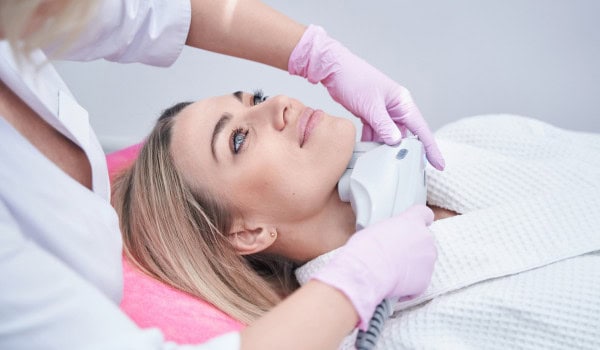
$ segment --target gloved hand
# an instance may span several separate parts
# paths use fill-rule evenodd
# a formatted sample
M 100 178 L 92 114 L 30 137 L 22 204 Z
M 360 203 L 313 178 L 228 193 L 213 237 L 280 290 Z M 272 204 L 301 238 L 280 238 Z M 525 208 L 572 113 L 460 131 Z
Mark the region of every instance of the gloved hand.
M 355 233 L 345 245 L 341 247 L 330 263 L 315 274 L 313 278 L 337 288 L 348 297 L 358 312 L 360 319 L 359 328 L 365 331 L 377 305 L 385 298 L 407 299 L 423 292 L 429 284 L 437 254 L 433 238 L 427 227 L 433 222 L 433 212 L 422 204 L 410 208 L 398 216 L 383 221 Z
M 326 87 L 332 98 L 362 120 L 363 124 L 362 141 L 382 141 L 390 145 L 394 145 L 400 142 L 402 135 L 400 130 L 406 128 L 418 136 L 425 148 L 428 161 L 438 170 L 443 170 L 445 163 L 431 132 L 407 89 L 399 85 L 382 73 L 352 53 L 340 43 L 328 36 L 324 29 L 318 26 L 310 25 L 291 54 L 288 64 L 288 72 L 293 75 L 300 75 L 315 84 L 320 82 Z

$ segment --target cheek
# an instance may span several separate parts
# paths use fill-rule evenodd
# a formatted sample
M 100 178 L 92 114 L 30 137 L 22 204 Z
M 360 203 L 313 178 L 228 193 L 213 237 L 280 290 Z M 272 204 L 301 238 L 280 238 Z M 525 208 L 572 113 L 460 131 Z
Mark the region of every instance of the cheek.
M 300 153 L 280 146 L 272 148 L 261 153 L 261 156 L 254 156 L 238 166 L 240 170 L 232 180 L 228 181 L 231 185 L 228 192 L 228 198 L 247 215 L 258 215 L 279 221 L 284 220 L 298 220 L 309 214 L 320 202 L 324 201 L 330 191 L 321 180 L 324 174 L 322 167 L 317 163 Z
M 240 208 L 262 210 L 271 209 L 272 204 L 280 203 L 283 198 L 294 198 L 293 174 L 286 163 L 286 155 L 281 152 L 282 148 L 272 147 L 260 151 L 245 155 L 236 166 L 236 170 L 226 182 L 230 184 L 228 188 L 229 197 L 234 200 Z

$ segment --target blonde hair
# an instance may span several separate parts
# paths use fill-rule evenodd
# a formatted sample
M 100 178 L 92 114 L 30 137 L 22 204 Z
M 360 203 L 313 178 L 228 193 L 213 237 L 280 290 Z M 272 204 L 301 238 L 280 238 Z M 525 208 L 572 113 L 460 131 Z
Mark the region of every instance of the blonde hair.
M 206 190 L 194 191 L 183 179 L 174 165 L 169 146 L 175 116 L 190 103 L 180 103 L 166 110 L 160 118 L 146 141 L 133 165 L 117 178 L 113 187 L 113 204 L 120 218 L 125 254 L 139 269 L 165 283 L 209 302 L 239 321 L 248 324 L 255 320 L 299 286 L 292 274 L 296 264 L 278 257 L 263 255 L 239 256 L 227 238 L 232 222 L 232 207 L 219 201 Z
M 60 54 L 72 43 L 83 28 L 99 4 L 98 0 L 0 0 L 0 31 L 10 44 L 19 59 L 27 56 L 32 50 L 38 48 L 46 48 L 49 44 L 53 44 L 53 54 Z

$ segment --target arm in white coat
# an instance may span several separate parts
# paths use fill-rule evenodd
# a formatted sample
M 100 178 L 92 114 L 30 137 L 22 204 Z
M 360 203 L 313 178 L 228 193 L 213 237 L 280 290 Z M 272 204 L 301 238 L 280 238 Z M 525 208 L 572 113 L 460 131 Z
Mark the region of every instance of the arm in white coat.
M 63 58 L 74 60 L 92 60 L 100 58 L 118 62 L 137 62 L 161 66 L 171 65 L 181 52 L 184 44 L 198 48 L 260 62 L 287 71 L 289 56 L 307 27 L 299 23 L 257 0 L 215 1 L 201 0 L 104 0 L 85 30 Z
M 90 21 L 74 43 L 70 44 L 66 53 L 60 53 L 59 57 L 66 60 L 87 61 L 103 58 L 112 61 L 125 63 L 136 62 L 159 66 L 167 66 L 173 63 L 179 55 L 184 45 L 189 32 L 191 16 L 190 0 L 105 0 L 100 2 L 98 10 L 93 14 Z M 52 53 L 54 46 L 50 46 L 46 51 Z

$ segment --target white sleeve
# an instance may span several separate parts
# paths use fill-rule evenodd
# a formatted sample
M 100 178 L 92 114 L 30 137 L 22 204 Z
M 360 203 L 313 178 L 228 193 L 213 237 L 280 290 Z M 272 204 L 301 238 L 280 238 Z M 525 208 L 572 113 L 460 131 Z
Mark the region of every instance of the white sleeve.
M 164 342 L 162 335 L 158 330 L 141 330 L 113 303 L 60 260 L 24 236 L 4 202 L 0 198 L 0 349 L 141 349 L 222 349 L 239 349 L 239 335 L 235 332 L 201 346 L 179 346 L 173 343 Z
M 66 53 L 59 54 L 59 58 L 69 60 L 88 61 L 103 58 L 112 61 L 124 63 L 136 62 L 159 66 L 168 66 L 176 60 L 184 46 L 189 31 L 191 18 L 191 9 L 190 0 L 105 0 L 100 2 L 99 7 L 87 26 L 75 42 L 68 49 Z M 50 48 L 45 51 L 52 53 L 54 49 Z

